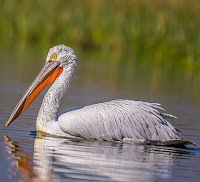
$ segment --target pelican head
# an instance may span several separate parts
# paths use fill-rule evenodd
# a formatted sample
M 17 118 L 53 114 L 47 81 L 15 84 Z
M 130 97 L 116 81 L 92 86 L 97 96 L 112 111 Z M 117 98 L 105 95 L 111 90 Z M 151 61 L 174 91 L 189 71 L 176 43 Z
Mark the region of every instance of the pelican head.
M 46 61 L 47 62 L 45 63 L 54 62 L 58 63 L 60 67 L 65 67 L 66 65 L 73 64 L 77 64 L 77 59 L 78 61 L 75 51 L 73 49 L 64 45 L 59 45 L 55 46 L 49 49 L 49 51 L 47 55 Z
M 54 82 L 62 73 L 63 69 L 67 67 L 74 66 L 76 67 L 77 63 L 77 57 L 73 49 L 64 45 L 58 45 L 51 48 L 50 49 L 47 55 L 46 59 L 45 64 L 35 79 L 25 93 L 16 106 L 5 125 L 7 127 L 21 114 L 22 114 L 40 93 L 43 89 Z

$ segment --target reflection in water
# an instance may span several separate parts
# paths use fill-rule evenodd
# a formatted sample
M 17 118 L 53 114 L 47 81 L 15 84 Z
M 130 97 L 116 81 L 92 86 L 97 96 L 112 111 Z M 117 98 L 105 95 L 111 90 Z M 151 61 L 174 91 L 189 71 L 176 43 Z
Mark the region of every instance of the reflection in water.
M 93 181 L 103 181 L 129 181 L 134 178 L 138 180 L 153 181 L 154 175 L 159 175 L 162 177 L 167 177 L 170 175 L 169 168 L 172 164 L 173 160 L 172 158 L 166 158 L 164 153 L 160 152 L 156 153 L 149 151 L 147 146 L 136 146 L 117 144 L 101 142 L 83 141 L 79 143 L 65 140 L 61 139 L 51 138 L 39 138 L 35 140 L 34 151 L 34 160 L 36 165 L 35 169 L 39 177 L 45 180 L 53 178 L 59 179 L 59 177 L 63 177 L 76 180 L 81 179 Z
M 16 168 L 20 171 L 12 171 L 12 174 L 16 173 L 14 172 L 19 172 L 21 174 L 23 181 L 27 181 L 27 182 L 36 177 L 35 172 L 34 174 L 33 169 L 32 156 L 30 155 L 25 153 L 22 147 L 16 142 L 14 142 L 11 140 L 5 134 L 4 137 L 4 142 L 8 145 L 7 148 L 8 153 L 10 153 L 12 158 L 12 165 L 14 168 L 14 169 Z
M 103 142 L 80 140 L 81 141 L 74 140 L 70 140 L 62 138 L 42 137 L 41 136 L 36 138 L 34 144 L 34 151 L 33 158 L 23 150 L 23 148 L 17 143 L 12 141 L 6 136 L 4 136 L 5 140 L 8 146 L 8 152 L 12 154 L 13 168 L 17 167 L 18 171 L 22 177 L 23 181 L 30 181 L 31 178 L 34 181 L 59 181 L 65 179 L 72 181 L 84 180 L 95 181 L 129 181 L 133 180 L 142 181 L 154 181 L 154 178 L 167 178 L 171 176 L 171 166 L 173 165 L 174 155 L 180 154 L 181 151 L 173 148 L 138 145 L 118 144 L 120 143 Z

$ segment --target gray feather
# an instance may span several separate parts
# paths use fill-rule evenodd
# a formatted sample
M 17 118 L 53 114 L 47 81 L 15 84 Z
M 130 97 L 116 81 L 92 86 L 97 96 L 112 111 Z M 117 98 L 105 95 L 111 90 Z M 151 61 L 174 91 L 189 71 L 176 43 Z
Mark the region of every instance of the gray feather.
M 183 137 L 181 135 L 163 116 L 173 117 L 170 115 L 161 113 L 156 109 L 160 109 L 157 104 L 138 101 L 124 100 L 113 100 L 113 101 L 86 106 L 80 109 L 75 110 L 65 113 L 58 118 L 58 123 L 62 131 L 71 135 L 91 139 L 114 141 L 121 141 L 125 138 L 130 138 L 136 140 L 155 141 L 182 140 Z

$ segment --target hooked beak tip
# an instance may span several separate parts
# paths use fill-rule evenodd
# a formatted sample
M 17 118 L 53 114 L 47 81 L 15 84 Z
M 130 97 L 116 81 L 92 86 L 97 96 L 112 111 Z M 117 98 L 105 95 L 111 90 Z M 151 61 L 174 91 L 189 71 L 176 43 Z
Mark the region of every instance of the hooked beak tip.
M 7 128 L 9 125 L 8 121 L 7 123 L 6 121 L 5 127 Z

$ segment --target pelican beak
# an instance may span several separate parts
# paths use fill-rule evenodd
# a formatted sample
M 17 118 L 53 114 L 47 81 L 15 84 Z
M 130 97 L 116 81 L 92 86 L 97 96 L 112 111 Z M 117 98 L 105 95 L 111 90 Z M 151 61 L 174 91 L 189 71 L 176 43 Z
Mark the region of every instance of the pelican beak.
M 59 62 L 55 61 L 50 61 L 45 64 L 40 72 L 32 83 L 27 90 L 14 109 L 8 120 L 5 125 L 7 127 L 20 115 L 24 112 L 27 108 L 34 100 L 40 93 L 43 89 L 55 81 L 58 76 L 62 73 L 63 69 L 63 68 L 59 66 Z

